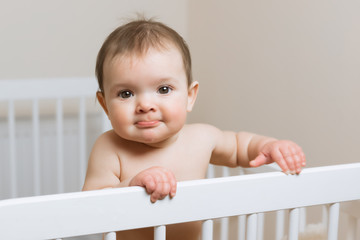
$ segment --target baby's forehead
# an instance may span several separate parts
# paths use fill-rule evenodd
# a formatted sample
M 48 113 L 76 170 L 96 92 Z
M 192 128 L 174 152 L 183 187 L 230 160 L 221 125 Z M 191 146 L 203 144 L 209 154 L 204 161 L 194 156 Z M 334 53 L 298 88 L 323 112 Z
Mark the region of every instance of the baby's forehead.
M 106 65 L 111 65 L 115 63 L 120 63 L 120 64 L 124 62 L 132 64 L 132 63 L 140 61 L 144 59 L 149 55 L 155 53 L 164 54 L 164 55 L 169 52 L 177 52 L 177 53 L 181 58 L 182 61 L 183 59 L 181 52 L 175 45 L 171 44 L 167 44 L 163 46 L 151 47 L 149 47 L 145 49 L 139 50 L 128 50 L 123 52 L 110 54 L 106 57 L 105 64 Z

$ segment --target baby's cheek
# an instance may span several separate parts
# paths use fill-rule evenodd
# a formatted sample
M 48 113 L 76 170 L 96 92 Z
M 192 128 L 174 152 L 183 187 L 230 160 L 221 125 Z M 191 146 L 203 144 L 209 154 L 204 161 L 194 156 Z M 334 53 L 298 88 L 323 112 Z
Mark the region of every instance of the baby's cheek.
M 180 101 L 177 102 L 176 102 L 172 105 L 173 106 L 168 108 L 168 116 L 180 122 L 185 121 L 187 114 L 186 105 L 185 105 Z

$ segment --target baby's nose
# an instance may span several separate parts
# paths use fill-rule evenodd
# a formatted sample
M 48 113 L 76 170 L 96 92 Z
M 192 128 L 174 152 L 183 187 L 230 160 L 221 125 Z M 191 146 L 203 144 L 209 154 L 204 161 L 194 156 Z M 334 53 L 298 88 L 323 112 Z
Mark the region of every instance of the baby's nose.
M 139 99 L 138 98 L 138 102 L 136 108 L 136 112 L 139 113 L 144 113 L 152 111 L 156 111 L 156 105 L 152 98 L 147 97 L 143 97 Z

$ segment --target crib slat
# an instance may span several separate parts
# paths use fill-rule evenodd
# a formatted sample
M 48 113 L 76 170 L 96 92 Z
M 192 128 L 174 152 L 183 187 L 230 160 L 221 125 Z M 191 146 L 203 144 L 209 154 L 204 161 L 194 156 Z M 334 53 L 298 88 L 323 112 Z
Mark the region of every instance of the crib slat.
M 241 215 L 239 216 L 238 217 L 238 240 L 245 240 L 246 238 L 245 239 L 246 227 L 246 217 L 245 215 Z
M 327 226 L 329 219 L 329 215 L 328 217 L 329 213 L 328 214 L 329 210 L 329 205 L 323 205 L 322 208 L 322 222 L 324 226 Z
M 222 177 L 226 177 L 230 176 L 230 172 L 229 167 L 222 167 Z
M 229 223 L 229 218 L 221 218 L 220 223 L 220 239 L 228 239 Z
M 104 240 L 116 240 L 116 232 L 108 232 L 110 233 L 105 233 L 104 236 Z
M 220 239 L 228 239 L 229 223 L 229 219 L 227 218 L 221 218 L 220 227 Z M 226 177 L 230 176 L 230 172 L 228 167 L 222 167 L 222 177 Z
M 257 240 L 263 240 L 264 236 L 264 213 L 258 213 L 257 216 L 258 220 L 257 218 Z
M 246 239 L 249 240 L 256 240 L 257 238 L 257 214 L 251 214 L 247 216 L 247 220 L 246 235 Z
M 213 238 L 213 220 L 207 220 L 203 221 L 202 225 L 202 229 L 201 240 L 212 240 Z
M 299 208 L 300 213 L 299 228 L 299 232 L 303 232 L 305 231 L 306 223 L 306 208 Z
M 86 165 L 86 112 L 85 97 L 81 97 L 79 103 L 79 120 L 78 124 L 79 130 L 79 177 L 79 184 L 80 188 L 82 187 L 84 179 L 85 179 Z
M 10 161 L 10 174 L 11 184 L 10 182 L 11 189 L 11 193 L 10 191 L 11 198 L 13 198 L 17 197 L 18 192 L 17 185 L 17 178 L 16 174 L 17 170 L 16 151 L 16 147 L 15 116 L 15 109 L 14 102 L 13 100 L 9 100 L 8 105 L 8 121 L 9 141 Z
M 154 227 L 154 240 L 165 240 L 166 238 L 166 227 L 164 225 L 160 226 Z
M 276 212 L 276 228 L 275 239 L 277 240 L 281 240 L 283 238 L 284 234 L 285 215 L 285 210 L 280 210 Z
M 57 139 L 57 189 L 58 193 L 63 193 L 64 191 L 64 169 L 63 148 L 63 129 L 64 131 L 63 124 L 63 106 L 62 99 L 58 97 L 56 104 L 56 127 L 57 133 L 56 131 Z
M 38 99 L 34 99 L 32 103 L 32 124 L 33 144 L 33 172 L 34 174 L 33 178 L 34 182 L 34 195 L 40 195 L 41 191 L 40 174 L 40 157 L 39 136 L 39 103 Z
M 215 172 L 214 165 L 210 164 L 208 166 L 206 178 L 214 178 L 215 176 Z
M 329 214 L 328 233 L 328 240 L 337 240 L 338 234 L 339 212 L 340 208 L 340 207 L 339 203 L 334 203 L 329 206 Z
M 299 229 L 299 208 L 294 208 L 289 211 L 289 240 L 296 240 L 298 239 Z

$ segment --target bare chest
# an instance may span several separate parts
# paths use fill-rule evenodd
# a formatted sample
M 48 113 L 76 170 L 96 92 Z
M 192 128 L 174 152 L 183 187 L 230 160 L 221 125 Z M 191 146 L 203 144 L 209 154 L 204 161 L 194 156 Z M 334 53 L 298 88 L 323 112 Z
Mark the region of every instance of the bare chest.
M 180 147 L 172 147 L 165 149 L 140 149 L 142 148 L 128 150 L 124 150 L 119 152 L 120 165 L 121 169 L 120 174 L 120 181 L 132 178 L 133 177 L 140 172 L 151 167 L 158 166 L 166 168 L 174 173 L 177 181 L 183 181 L 188 180 L 201 179 L 205 177 L 211 154 L 211 149 L 199 149 L 193 146 L 191 147 L 185 144 Z

